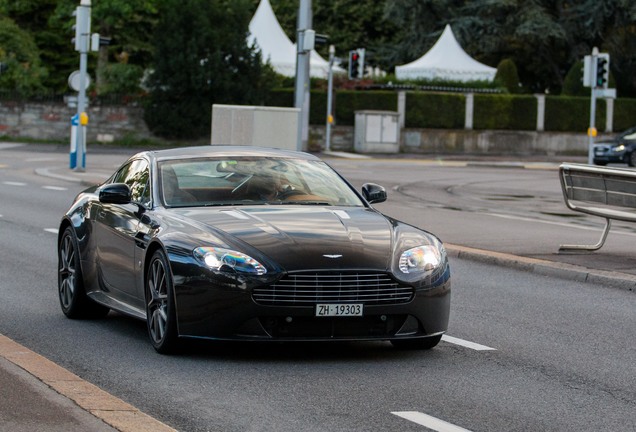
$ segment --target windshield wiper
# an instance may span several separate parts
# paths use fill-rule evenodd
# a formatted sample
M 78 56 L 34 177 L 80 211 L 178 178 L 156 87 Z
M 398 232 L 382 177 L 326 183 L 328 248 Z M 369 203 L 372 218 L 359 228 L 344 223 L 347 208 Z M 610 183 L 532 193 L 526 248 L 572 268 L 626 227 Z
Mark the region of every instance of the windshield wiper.
M 294 204 L 303 205 L 309 205 L 328 206 L 332 206 L 332 204 L 328 202 L 318 201 L 288 201 L 284 203 L 294 205 Z

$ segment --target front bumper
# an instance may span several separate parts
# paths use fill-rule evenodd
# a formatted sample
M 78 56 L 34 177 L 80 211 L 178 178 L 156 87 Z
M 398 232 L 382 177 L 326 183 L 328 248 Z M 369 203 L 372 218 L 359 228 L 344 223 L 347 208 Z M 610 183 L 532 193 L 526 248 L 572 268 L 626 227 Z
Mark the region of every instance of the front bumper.
M 316 304 L 288 306 L 256 304 L 250 289 L 215 286 L 210 279 L 205 281 L 185 278 L 181 284 L 175 284 L 178 329 L 180 337 L 185 337 L 224 340 L 294 341 L 349 340 L 381 340 L 424 337 L 441 334 L 447 330 L 450 310 L 450 276 L 446 275 L 432 287 L 418 287 L 410 301 L 398 304 L 365 304 L 363 317 L 316 317 Z
M 595 145 L 593 149 L 593 162 L 596 164 L 619 163 L 625 163 L 625 150 L 619 151 L 614 151 L 613 148 L 616 145 Z

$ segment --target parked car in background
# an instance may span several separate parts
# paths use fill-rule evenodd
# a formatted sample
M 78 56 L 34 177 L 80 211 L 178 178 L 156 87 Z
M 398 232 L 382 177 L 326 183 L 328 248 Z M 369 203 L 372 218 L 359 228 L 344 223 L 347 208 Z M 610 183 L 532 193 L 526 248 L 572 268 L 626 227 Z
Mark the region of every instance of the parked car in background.
M 428 232 L 385 216 L 371 206 L 387 199 L 385 188 L 367 182 L 359 192 L 319 158 L 305 153 L 250 147 L 204 146 L 142 152 L 132 157 L 103 184 L 81 192 L 61 221 L 58 244 L 59 299 L 63 312 L 70 318 L 103 318 L 111 309 L 146 321 L 151 343 L 159 353 L 174 352 L 182 338 L 258 341 L 388 340 L 398 348 L 432 349 L 439 342 L 448 325 L 451 281 L 448 259 L 440 239 Z
M 609 163 L 625 163 L 631 167 L 636 166 L 636 127 L 633 127 L 612 138 L 600 141 L 594 144 L 594 153 L 593 162 L 597 165 L 606 165 Z

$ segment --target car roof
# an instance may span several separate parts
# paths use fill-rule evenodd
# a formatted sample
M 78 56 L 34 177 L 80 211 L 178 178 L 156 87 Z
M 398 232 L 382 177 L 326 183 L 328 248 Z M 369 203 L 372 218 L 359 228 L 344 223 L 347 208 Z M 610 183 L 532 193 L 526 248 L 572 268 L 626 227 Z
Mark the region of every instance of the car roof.
M 308 153 L 280 149 L 250 146 L 232 146 L 210 145 L 203 146 L 181 147 L 147 152 L 158 161 L 181 159 L 213 157 L 245 157 L 249 156 L 258 157 L 286 158 L 290 158 L 310 160 L 319 160 L 319 158 Z

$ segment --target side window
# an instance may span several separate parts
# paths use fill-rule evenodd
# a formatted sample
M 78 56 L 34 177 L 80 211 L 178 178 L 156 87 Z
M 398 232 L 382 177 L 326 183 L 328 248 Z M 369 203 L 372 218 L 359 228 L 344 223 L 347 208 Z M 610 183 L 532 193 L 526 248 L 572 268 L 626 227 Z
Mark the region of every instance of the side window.
M 121 168 L 114 176 L 112 182 L 115 183 L 126 183 L 130 188 L 132 201 L 139 203 L 147 207 L 151 206 L 150 180 L 150 176 L 148 163 L 142 159 L 137 159 Z

